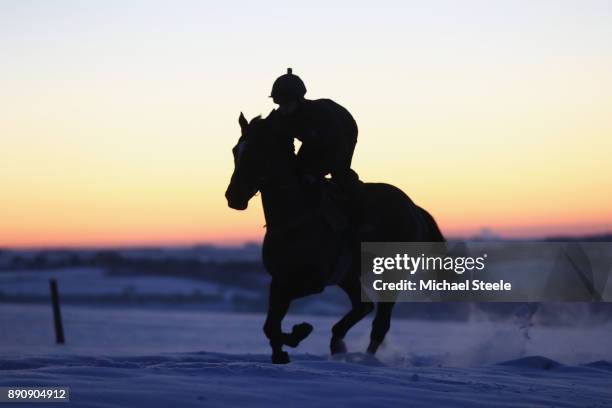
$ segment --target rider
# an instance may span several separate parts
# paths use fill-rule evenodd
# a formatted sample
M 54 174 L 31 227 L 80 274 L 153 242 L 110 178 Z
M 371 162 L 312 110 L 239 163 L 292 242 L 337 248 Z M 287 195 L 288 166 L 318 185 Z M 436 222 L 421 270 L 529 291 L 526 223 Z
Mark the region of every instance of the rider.
M 297 154 L 298 165 L 301 173 L 306 179 L 319 180 L 330 174 L 332 179 L 348 197 L 351 202 L 351 211 L 356 218 L 361 218 L 362 193 L 361 195 L 362 184 L 357 173 L 350 167 L 357 139 L 358 130 L 357 125 L 351 114 L 344 107 L 329 99 L 310 100 L 305 98 L 306 90 L 304 82 L 288 68 L 287 73 L 277 78 L 273 85 L 270 97 L 280 106 L 270 114 L 281 118 L 292 133 L 302 144 Z

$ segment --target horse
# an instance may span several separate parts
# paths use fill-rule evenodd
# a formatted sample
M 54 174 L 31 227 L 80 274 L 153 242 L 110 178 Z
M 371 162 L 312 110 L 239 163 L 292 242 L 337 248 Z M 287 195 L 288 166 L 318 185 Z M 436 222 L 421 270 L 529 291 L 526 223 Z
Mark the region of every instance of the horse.
M 282 346 L 296 347 L 314 328 L 306 322 L 294 326 L 292 332 L 284 333 L 281 325 L 292 300 L 322 292 L 326 286 L 337 285 L 347 294 L 352 308 L 333 326 L 330 344 L 331 354 L 347 353 L 344 337 L 352 327 L 376 308 L 367 351 L 374 356 L 390 328 L 393 302 L 372 302 L 362 290 L 360 278 L 360 242 L 412 241 L 417 242 L 444 242 L 444 238 L 433 217 L 426 211 L 418 206 L 399 188 L 383 183 L 363 183 L 363 208 L 369 224 L 367 229 L 348 228 L 349 233 L 332 225 L 319 204 L 326 193 L 315 194 L 311 182 L 306 182 L 299 172 L 293 137 L 271 117 L 263 118 L 259 116 L 248 122 L 242 113 L 238 119 L 242 134 L 233 149 L 234 169 L 225 195 L 229 207 L 236 210 L 246 210 L 250 199 L 260 192 L 266 225 L 266 231 L 262 247 L 263 265 L 272 278 L 269 289 L 268 309 L 263 329 L 272 349 L 272 363 L 286 364 L 291 360 Z

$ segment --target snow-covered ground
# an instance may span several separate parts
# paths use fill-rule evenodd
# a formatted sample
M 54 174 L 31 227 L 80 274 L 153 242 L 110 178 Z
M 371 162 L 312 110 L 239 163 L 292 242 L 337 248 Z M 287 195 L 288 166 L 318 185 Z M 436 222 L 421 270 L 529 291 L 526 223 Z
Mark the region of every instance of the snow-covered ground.
M 612 406 L 612 323 L 609 309 L 592 309 L 589 304 L 543 304 L 531 319 L 530 305 L 510 305 L 512 310 L 476 308 L 462 304 L 397 304 L 391 330 L 376 359 L 363 353 L 368 342 L 371 317 L 358 324 L 347 336 L 348 354 L 332 359 L 328 352 L 331 327 L 348 307 L 347 299 L 338 288 L 329 288 L 324 294 L 295 302 L 285 322 L 285 331 L 303 320 L 312 323 L 316 330 L 295 350 L 289 350 L 293 362 L 284 366 L 270 364 L 269 347 L 262 331 L 264 314 L 235 312 L 265 310 L 268 275 L 259 269 L 241 270 L 239 262 L 218 270 L 214 262 L 248 261 L 257 258 L 258 248 L 225 251 L 206 247 L 183 250 L 134 250 L 119 252 L 123 259 L 119 268 L 103 264 L 106 257 L 87 252 L 44 254 L 46 262 L 34 262 L 40 254 L 20 251 L 17 264 L 13 253 L 0 253 L 0 312 L 0 386 L 70 386 L 72 407 L 268 407 L 272 406 L 307 407 L 487 406 L 598 407 Z M 55 345 L 48 281 L 58 279 L 67 344 Z M 189 262 L 197 258 L 211 264 L 196 264 L 192 274 Z M 403 316 L 418 316 L 421 320 L 397 318 Z M 59 267 L 49 264 L 71 260 Z
M 349 355 L 336 359 L 329 358 L 327 348 L 330 330 L 335 320 L 329 317 L 290 315 L 286 320 L 286 328 L 305 319 L 315 326 L 313 334 L 291 353 L 293 362 L 285 366 L 270 365 L 267 343 L 261 331 L 264 315 L 214 313 L 197 310 L 118 308 L 63 307 L 63 313 L 67 343 L 62 346 L 54 345 L 50 306 L 0 303 L 0 386 L 70 386 L 73 407 L 142 407 L 292 406 L 300 407 L 325 406 L 500 406 L 612 407 L 612 353 L 610 342 L 612 323 L 589 326 L 556 328 L 533 326 L 527 332 L 511 322 L 499 323 L 474 320 L 470 322 L 431 322 L 395 319 L 386 346 L 376 360 L 362 353 L 367 343 L 370 319 L 360 323 L 347 337 Z

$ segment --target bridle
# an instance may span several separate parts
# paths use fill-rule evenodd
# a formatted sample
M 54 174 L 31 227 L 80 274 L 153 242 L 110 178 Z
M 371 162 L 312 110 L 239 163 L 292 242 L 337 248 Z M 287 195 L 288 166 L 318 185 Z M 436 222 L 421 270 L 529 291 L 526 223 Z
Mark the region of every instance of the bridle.
M 277 191 L 289 191 L 293 189 L 297 190 L 301 187 L 299 181 L 292 181 L 288 180 L 283 177 L 272 176 L 268 174 L 262 174 L 255 180 L 249 183 L 249 193 L 251 198 L 257 195 L 257 191 L 261 192 L 265 190 L 270 191 L 273 189 Z M 319 207 L 304 212 L 287 222 L 278 223 L 276 222 L 271 225 L 268 221 L 264 226 L 267 230 L 267 234 L 278 235 L 298 227 L 318 216 L 321 211 Z M 233 149 L 235 160 L 235 167 L 239 168 L 241 159 L 249 140 L 246 136 Z

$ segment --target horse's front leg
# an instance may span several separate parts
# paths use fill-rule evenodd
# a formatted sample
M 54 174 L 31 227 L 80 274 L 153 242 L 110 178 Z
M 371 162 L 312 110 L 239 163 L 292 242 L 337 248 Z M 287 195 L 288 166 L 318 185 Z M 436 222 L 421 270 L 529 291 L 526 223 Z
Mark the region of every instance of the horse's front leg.
M 282 347 L 285 342 L 285 336 L 282 332 L 282 322 L 288 310 L 291 299 L 285 288 L 275 283 L 273 278 L 270 286 L 269 297 L 269 305 L 266 319 L 263 330 L 269 340 L 272 351 L 272 362 L 276 364 L 285 364 L 290 362 L 288 353 L 283 351 Z

